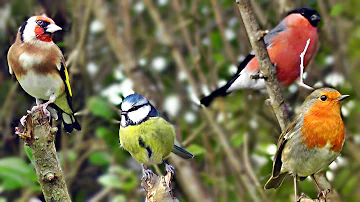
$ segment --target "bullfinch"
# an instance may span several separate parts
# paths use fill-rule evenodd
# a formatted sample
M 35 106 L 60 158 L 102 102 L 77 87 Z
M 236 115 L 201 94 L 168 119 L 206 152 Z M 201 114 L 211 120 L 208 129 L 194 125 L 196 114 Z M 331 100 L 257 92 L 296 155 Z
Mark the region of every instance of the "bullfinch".
M 264 37 L 265 44 L 271 61 L 276 66 L 277 76 L 282 86 L 286 87 L 293 83 L 300 75 L 300 54 L 302 53 L 307 42 L 310 38 L 310 43 L 304 58 L 304 68 L 308 65 L 310 61 L 316 53 L 318 42 L 318 32 L 317 28 L 318 24 L 321 19 L 319 13 L 315 10 L 311 8 L 299 8 L 289 12 L 285 18 L 273 29 Z M 250 53 L 238 67 L 236 74 L 222 87 L 214 91 L 209 95 L 201 99 L 201 105 L 209 106 L 216 97 L 225 96 L 234 91 L 240 89 L 251 89 L 262 90 L 266 88 L 264 79 L 255 79 L 250 77 L 253 75 L 259 74 L 260 71 L 258 62 L 253 53 Z

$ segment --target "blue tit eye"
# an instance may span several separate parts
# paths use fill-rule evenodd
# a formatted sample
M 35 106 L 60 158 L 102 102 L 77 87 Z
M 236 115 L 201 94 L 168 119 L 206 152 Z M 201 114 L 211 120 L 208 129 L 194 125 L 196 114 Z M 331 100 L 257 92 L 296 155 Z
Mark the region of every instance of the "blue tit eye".
M 143 105 L 134 106 L 129 110 L 130 111 L 128 112 L 133 111 L 137 110 L 146 105 L 148 104 L 141 104 Z
M 321 101 L 326 101 L 327 100 L 327 96 L 326 95 L 322 95 L 320 98 Z

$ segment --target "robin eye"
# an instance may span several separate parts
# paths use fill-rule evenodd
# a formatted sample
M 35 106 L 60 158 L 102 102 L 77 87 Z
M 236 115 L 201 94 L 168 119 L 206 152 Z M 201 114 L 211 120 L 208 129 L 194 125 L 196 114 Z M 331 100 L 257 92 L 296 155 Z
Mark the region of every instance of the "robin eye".
M 320 98 L 320 100 L 325 101 L 327 100 L 327 96 L 326 95 L 322 95 Z

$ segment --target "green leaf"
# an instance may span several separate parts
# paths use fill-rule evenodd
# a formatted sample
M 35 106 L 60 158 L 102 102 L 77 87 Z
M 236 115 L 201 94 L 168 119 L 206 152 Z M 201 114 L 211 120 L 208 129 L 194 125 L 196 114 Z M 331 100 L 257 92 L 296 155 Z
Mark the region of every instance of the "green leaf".
M 95 115 L 104 118 L 108 120 L 112 120 L 112 116 L 113 118 L 115 115 L 115 111 L 111 109 L 111 108 L 108 102 L 107 102 L 103 99 L 99 97 L 93 97 L 89 99 L 87 104 L 88 104 L 90 111 Z
M 27 164 L 23 159 L 16 157 L 10 157 L 6 158 L 0 159 L 0 178 L 2 182 L 1 186 L 5 189 L 7 190 L 11 190 L 31 185 L 35 185 L 36 187 L 37 179 L 37 178 L 34 170 L 32 166 Z
M 239 134 L 235 136 L 234 136 L 231 141 L 232 146 L 236 147 L 240 146 L 243 142 L 243 134 Z
M 191 145 L 185 149 L 194 155 L 199 155 L 207 153 L 206 149 L 205 148 L 201 146 L 196 144 L 193 144 Z
M 98 178 L 98 182 L 105 187 L 110 188 L 117 188 L 121 189 L 123 186 L 123 184 L 121 180 L 117 175 L 113 174 L 106 174 L 104 175 L 103 175 Z
M 126 201 L 126 196 L 122 194 L 118 194 L 120 195 L 116 195 L 112 200 L 112 202 L 126 202 L 127 200 Z
M 25 152 L 27 155 L 30 161 L 34 164 L 34 159 L 29 147 L 27 146 L 25 146 Z
M 221 50 L 223 46 L 222 40 L 221 36 L 219 32 L 212 32 L 210 35 L 210 41 L 211 45 L 214 50 Z
M 330 13 L 331 16 L 337 16 L 341 14 L 342 14 L 342 13 L 344 10 L 344 5 L 342 3 L 338 3 L 334 5 L 331 10 Z
M 94 152 L 89 156 L 89 160 L 92 164 L 97 165 L 103 166 L 104 165 L 109 165 L 110 161 L 110 158 L 108 154 L 107 153 L 98 151 L 99 152 Z

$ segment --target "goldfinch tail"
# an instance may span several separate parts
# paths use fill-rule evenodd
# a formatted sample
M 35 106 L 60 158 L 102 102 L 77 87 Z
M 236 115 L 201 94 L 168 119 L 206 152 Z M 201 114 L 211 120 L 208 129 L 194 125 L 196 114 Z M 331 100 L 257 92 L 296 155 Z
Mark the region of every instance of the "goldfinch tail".
M 63 120 L 64 128 L 67 133 L 71 133 L 75 127 L 76 130 L 81 130 L 81 127 L 79 123 L 73 114 L 68 114 L 64 112 L 61 112 L 62 120 Z
M 175 154 L 185 159 L 190 159 L 194 157 L 194 155 L 182 148 L 176 145 L 174 145 L 174 147 L 172 151 Z

